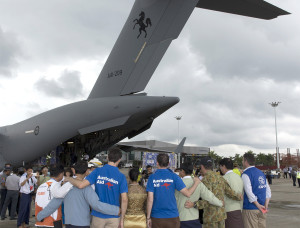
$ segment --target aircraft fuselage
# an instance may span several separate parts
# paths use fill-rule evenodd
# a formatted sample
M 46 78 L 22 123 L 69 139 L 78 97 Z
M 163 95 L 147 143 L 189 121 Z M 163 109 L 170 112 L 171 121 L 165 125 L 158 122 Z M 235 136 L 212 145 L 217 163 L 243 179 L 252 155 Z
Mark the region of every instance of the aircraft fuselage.
M 22 161 L 28 162 L 33 160 L 46 154 L 60 144 L 65 141 L 79 134 L 86 134 L 109 128 L 122 128 L 133 129 L 141 123 L 150 122 L 155 118 L 177 103 L 179 99 L 175 97 L 159 97 L 137 96 L 122 96 L 118 97 L 111 97 L 92 99 L 82 101 L 70 104 L 48 111 L 16 124 L 0 128 L 0 168 L 8 161 L 14 164 L 18 164 Z

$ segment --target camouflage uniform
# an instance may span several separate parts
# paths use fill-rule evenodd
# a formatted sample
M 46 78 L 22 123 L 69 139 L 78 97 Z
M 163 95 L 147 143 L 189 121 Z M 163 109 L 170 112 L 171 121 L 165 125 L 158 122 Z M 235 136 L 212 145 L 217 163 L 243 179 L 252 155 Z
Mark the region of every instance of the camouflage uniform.
M 212 171 L 207 171 L 207 172 L 202 180 L 202 183 L 219 199 L 223 201 L 224 201 L 224 196 L 226 193 L 226 196 L 235 200 L 240 200 L 241 195 L 234 192 L 231 188 L 227 182 L 223 177 Z M 220 207 L 214 206 L 210 204 L 206 201 L 205 200 L 201 200 L 197 202 L 198 209 L 204 209 L 203 219 L 204 223 L 203 224 L 203 228 L 225 228 L 225 219 L 227 218 L 225 209 L 224 207 Z

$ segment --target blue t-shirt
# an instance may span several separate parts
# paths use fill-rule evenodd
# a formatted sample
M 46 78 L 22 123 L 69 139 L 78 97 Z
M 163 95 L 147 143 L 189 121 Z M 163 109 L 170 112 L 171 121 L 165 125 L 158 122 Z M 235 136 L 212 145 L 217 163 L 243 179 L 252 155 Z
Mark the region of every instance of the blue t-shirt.
M 109 165 L 105 165 L 104 167 L 95 169 L 95 170 L 85 178 L 89 181 L 91 185 L 95 184 L 95 190 L 101 202 L 107 203 L 113 205 L 120 206 L 120 193 L 128 193 L 128 187 L 125 175 L 120 172 L 117 167 Z M 103 214 L 99 212 L 92 210 L 92 215 L 97 217 L 106 219 L 107 218 L 117 218 L 120 216 L 115 216 Z
M 175 189 L 180 191 L 186 187 L 184 183 L 181 178 L 169 169 L 158 169 L 154 174 L 150 175 L 147 185 L 147 192 L 153 192 L 154 196 L 153 205 L 151 213 L 151 217 L 156 218 L 174 218 L 179 216 L 175 196 Z

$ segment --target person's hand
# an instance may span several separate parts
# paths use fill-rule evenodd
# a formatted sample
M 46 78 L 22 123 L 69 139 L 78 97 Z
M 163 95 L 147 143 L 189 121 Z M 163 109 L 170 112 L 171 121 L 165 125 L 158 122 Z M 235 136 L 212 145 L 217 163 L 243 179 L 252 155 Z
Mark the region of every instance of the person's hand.
M 32 173 L 29 175 L 27 175 L 27 179 L 29 180 L 33 175 Z
M 152 223 L 151 218 L 147 218 L 147 228 L 151 228 L 152 227 Z
M 38 171 L 36 174 L 36 177 L 37 179 L 40 178 L 40 175 Z
M 121 218 L 118 228 L 124 228 L 124 220 L 122 219 Z
M 194 183 L 199 184 L 200 184 L 201 180 L 197 177 L 194 177 L 193 179 Z
M 66 177 L 68 176 L 64 177 L 64 183 L 69 182 L 69 179 L 70 181 L 71 177 Z
M 256 205 L 259 210 L 264 214 L 266 210 L 265 206 L 262 205 L 258 203 Z
M 268 212 L 268 202 L 266 202 L 265 204 L 265 208 Z
M 189 208 L 187 209 L 192 208 L 194 207 L 194 203 L 189 200 L 187 200 L 185 204 L 185 208 Z
M 243 194 L 240 194 L 240 200 L 243 201 Z

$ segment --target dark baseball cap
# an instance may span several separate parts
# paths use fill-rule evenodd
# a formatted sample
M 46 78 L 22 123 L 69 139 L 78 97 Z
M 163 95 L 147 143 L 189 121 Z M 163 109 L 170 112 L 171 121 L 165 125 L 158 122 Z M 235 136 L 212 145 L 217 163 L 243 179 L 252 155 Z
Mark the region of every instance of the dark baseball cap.
M 5 166 L 4 171 L 11 171 L 13 169 L 10 167 L 6 167 Z
M 213 161 L 210 157 L 204 157 L 200 159 L 200 164 L 204 166 L 211 165 L 212 165 Z

